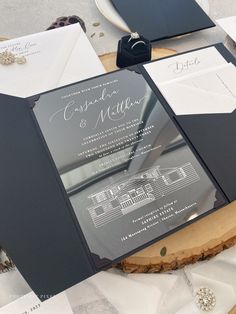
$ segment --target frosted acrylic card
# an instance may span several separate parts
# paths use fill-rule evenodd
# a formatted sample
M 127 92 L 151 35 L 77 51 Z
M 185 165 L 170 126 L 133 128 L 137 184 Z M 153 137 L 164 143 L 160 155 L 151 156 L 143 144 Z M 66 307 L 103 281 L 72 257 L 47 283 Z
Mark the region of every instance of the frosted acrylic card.
M 88 246 L 97 267 L 115 260 L 184 225 L 200 216 L 225 204 L 225 199 L 199 162 L 163 106 L 142 75 L 130 70 L 122 70 L 52 91 L 41 95 L 35 105 L 34 112 L 59 173 Z

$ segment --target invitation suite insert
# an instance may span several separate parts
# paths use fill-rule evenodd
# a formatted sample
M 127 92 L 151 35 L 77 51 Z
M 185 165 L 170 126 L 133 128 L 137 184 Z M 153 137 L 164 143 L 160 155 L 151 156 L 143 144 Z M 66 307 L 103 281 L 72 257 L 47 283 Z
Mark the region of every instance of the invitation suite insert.
M 8 141 L 3 137 L 1 143 L 1 171 L 2 177 L 1 198 L 4 209 L 0 221 L 0 236 L 2 245 L 11 257 L 28 284 L 42 301 L 65 290 L 122 260 L 127 256 L 184 227 L 236 199 L 235 186 L 236 169 L 234 165 L 236 153 L 234 143 L 236 113 L 235 108 L 235 59 L 221 44 L 157 61 L 93 78 L 45 92 L 29 98 L 19 98 L 1 94 L 0 132 L 8 135 Z M 22 243 L 27 244 L 27 258 L 18 249 Z

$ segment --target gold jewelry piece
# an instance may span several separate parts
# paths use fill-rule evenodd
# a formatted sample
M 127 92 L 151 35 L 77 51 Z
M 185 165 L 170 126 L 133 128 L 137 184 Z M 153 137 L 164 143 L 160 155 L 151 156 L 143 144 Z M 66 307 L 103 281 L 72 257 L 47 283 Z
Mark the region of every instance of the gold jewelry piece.
M 5 51 L 1 53 L 0 54 L 0 64 L 5 65 L 9 65 L 14 63 L 21 64 L 25 64 L 26 62 L 26 58 L 24 56 L 18 57 L 16 57 L 13 53 L 6 50 L 7 51 Z

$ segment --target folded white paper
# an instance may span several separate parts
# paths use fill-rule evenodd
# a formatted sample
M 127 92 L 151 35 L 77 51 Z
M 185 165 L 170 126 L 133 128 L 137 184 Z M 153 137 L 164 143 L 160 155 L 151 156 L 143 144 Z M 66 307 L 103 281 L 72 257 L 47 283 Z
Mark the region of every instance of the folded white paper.
M 217 22 L 228 35 L 236 42 L 236 16 L 231 16 L 233 17 L 229 17 L 217 20 Z
M 40 301 L 37 297 L 33 292 L 30 293 L 20 298 L 4 307 L 0 309 L 0 314 L 28 314 L 32 313 L 39 314 L 53 314 L 58 313 L 69 314 L 73 314 L 70 304 L 65 293 L 62 293 L 53 298 L 50 299 L 42 303 Z
M 192 87 L 188 87 L 178 83 L 174 83 L 167 86 L 162 86 L 161 90 L 167 101 L 170 105 L 174 111 L 176 115 L 199 114 L 225 113 L 229 113 L 235 110 L 236 106 L 236 99 L 231 97 L 214 93 L 208 92 Z
M 82 80 L 105 73 L 103 66 L 82 29 L 79 23 L 73 25 L 60 28 L 6 41 L 0 43 L 0 52 L 9 51 L 13 53 L 17 56 L 25 56 L 27 61 L 24 65 L 20 65 L 16 63 L 9 65 L 0 65 L 0 93 L 23 97 L 28 97 L 55 88 Z
M 230 96 L 231 97 L 236 98 L 236 87 L 235 83 L 236 79 L 236 73 L 235 66 L 231 63 L 225 65 L 213 68 L 198 72 L 194 74 L 186 76 L 180 79 L 168 82 L 168 84 L 174 83 L 178 83 L 186 86 L 190 86 L 207 92 L 211 92 L 216 93 L 220 95 Z M 159 85 L 162 86 L 162 84 Z
M 202 49 L 180 55 L 147 64 L 144 66 L 154 82 L 158 85 L 167 81 L 182 77 L 186 75 L 200 71 L 218 65 L 222 65 L 227 63 L 223 57 L 214 46 L 208 48 Z
M 182 78 L 183 79 L 174 80 L 165 83 L 159 84 L 159 88 L 176 115 L 193 114 L 225 113 L 230 113 L 236 109 L 236 87 L 234 82 L 236 81 L 236 68 L 231 64 L 227 64 L 224 66 L 216 69 L 216 68 L 206 71 L 199 72 Z

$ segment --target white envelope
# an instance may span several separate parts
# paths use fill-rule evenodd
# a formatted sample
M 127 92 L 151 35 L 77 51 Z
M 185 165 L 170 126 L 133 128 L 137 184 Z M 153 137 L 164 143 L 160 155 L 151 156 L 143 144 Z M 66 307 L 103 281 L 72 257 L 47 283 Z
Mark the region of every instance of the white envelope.
M 16 63 L 9 65 L 0 65 L 0 93 L 23 97 L 28 97 L 55 88 L 82 80 L 105 73 L 105 69 L 99 59 L 78 22 L 72 25 L 19 38 L 6 41 L 0 43 L 0 52 L 7 50 L 12 52 L 18 56 L 25 56 L 28 61 L 24 64 L 20 65 Z
M 199 114 L 222 113 L 228 113 L 233 112 L 236 108 L 236 99 L 225 95 L 221 95 L 216 93 L 209 92 L 192 87 L 190 87 L 177 83 L 167 85 L 163 86 L 160 89 L 169 104 L 172 108 L 176 115 Z
M 236 67 L 231 63 L 212 68 L 195 73 L 184 77 L 180 79 L 170 81 L 166 84 L 175 83 L 179 83 L 183 85 L 197 88 L 200 90 L 211 92 L 236 98 Z M 164 84 L 160 84 L 160 86 L 162 85 Z
M 159 84 L 159 87 L 164 96 L 173 110 L 177 115 L 190 114 L 228 113 L 230 113 L 236 109 L 236 88 L 235 84 L 236 78 L 236 68 L 231 64 L 226 64 L 226 65 L 206 70 L 190 75 L 183 77 L 185 78 L 170 81 L 166 83 Z

